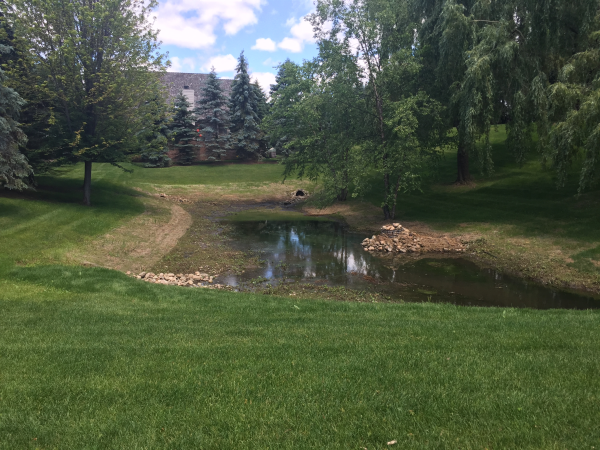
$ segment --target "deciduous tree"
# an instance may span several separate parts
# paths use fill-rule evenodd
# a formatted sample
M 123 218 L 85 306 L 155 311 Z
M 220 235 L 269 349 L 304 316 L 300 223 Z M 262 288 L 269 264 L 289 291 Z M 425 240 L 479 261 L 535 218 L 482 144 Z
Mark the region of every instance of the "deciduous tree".
M 91 175 L 93 162 L 106 162 L 115 164 L 126 159 L 128 154 L 139 149 L 138 132 L 147 126 L 146 102 L 159 88 L 159 75 L 164 68 L 165 58 L 158 50 L 157 32 L 153 29 L 149 20 L 152 9 L 157 5 L 156 1 L 126 0 L 50 0 L 42 2 L 35 0 L 16 0 L 3 4 L 4 13 L 13 27 L 16 39 L 21 41 L 26 63 L 35 73 L 35 96 L 44 101 L 50 110 L 47 123 L 47 133 L 53 137 L 44 144 L 46 157 L 58 164 L 85 162 L 84 191 L 84 203 L 89 205 L 91 201 Z

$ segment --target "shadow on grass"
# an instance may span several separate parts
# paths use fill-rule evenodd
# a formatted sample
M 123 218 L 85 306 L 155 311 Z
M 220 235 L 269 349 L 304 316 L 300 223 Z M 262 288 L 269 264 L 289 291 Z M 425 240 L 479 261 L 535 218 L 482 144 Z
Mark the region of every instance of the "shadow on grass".
M 74 293 L 96 293 L 111 292 L 123 297 L 130 296 L 139 296 L 150 301 L 154 297 L 157 289 L 152 289 L 149 283 L 135 280 L 120 272 L 103 268 L 86 268 L 78 266 L 44 265 L 45 266 L 13 267 L 6 275 L 18 282 L 23 282 L 40 286 L 52 287 Z
M 45 175 L 37 178 L 38 185 L 35 189 L 21 192 L 11 191 L 0 191 L 0 196 L 8 198 L 25 199 L 56 203 L 81 205 L 83 208 L 83 194 L 82 181 L 55 175 Z M 119 184 L 101 180 L 97 182 L 92 182 L 92 208 L 115 212 L 119 210 L 126 210 L 133 213 L 141 213 L 144 209 L 142 202 L 137 198 L 149 195 Z M 11 209 L 16 213 L 20 209 L 14 205 Z M 2 215 L 7 215 L 3 207 Z
M 579 167 L 573 166 L 567 185 L 558 190 L 554 172 L 543 168 L 536 155 L 532 154 L 521 168 L 517 165 L 512 154 L 506 150 L 503 140 L 504 133 L 500 131 L 494 136 L 493 147 L 496 170 L 491 177 L 478 176 L 476 167 L 472 167 L 476 182 L 471 186 L 455 186 L 455 154 L 446 154 L 439 169 L 437 182 L 426 187 L 422 193 L 402 194 L 398 195 L 397 220 L 422 221 L 448 229 L 456 229 L 462 224 L 490 226 L 497 225 L 512 225 L 518 228 L 514 233 L 529 235 L 539 234 L 570 238 L 582 241 L 600 241 L 600 190 L 591 191 L 577 197 Z M 363 198 L 377 206 L 381 203 L 383 183 L 379 176 L 374 176 Z

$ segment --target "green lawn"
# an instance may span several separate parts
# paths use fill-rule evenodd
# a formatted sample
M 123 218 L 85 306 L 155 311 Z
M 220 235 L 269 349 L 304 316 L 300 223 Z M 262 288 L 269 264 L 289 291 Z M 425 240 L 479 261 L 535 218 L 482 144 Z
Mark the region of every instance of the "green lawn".
M 422 304 L 379 304 L 309 301 L 151 285 L 105 270 L 51 266 L 18 268 L 0 282 L 0 448 L 161 448 L 246 449 L 269 448 L 298 448 L 383 449 L 390 440 L 398 440 L 397 448 L 450 448 L 589 449 L 600 446 L 600 312 L 506 310 Z
M 129 175 L 107 165 L 95 164 L 92 208 L 80 205 L 81 167 L 41 179 L 37 193 L 0 196 L 0 449 L 169 448 L 353 448 L 384 449 L 388 441 L 397 440 L 395 448 L 530 449 L 600 449 L 600 311 L 542 311 L 456 307 L 448 305 L 327 302 L 151 285 L 108 270 L 54 265 L 68 249 L 105 232 L 144 210 L 141 193 L 132 188 L 151 185 L 189 183 L 202 174 L 202 183 L 277 182 L 279 166 L 203 166 L 163 169 L 140 169 Z M 562 212 L 552 212 L 551 203 L 568 208 L 567 196 L 540 190 L 519 194 L 499 175 L 474 189 L 433 188 L 422 196 L 406 196 L 404 213 L 453 227 L 460 220 L 455 208 L 460 205 L 471 220 L 510 221 L 508 202 L 519 204 L 513 222 L 532 234 L 555 214 L 570 231 L 581 229 L 578 238 L 592 240 L 594 211 L 580 210 L 574 221 Z M 522 185 L 532 184 L 525 169 L 512 169 Z M 429 209 L 416 203 L 439 196 Z M 496 198 L 498 207 L 485 204 Z M 532 168 L 531 176 L 544 176 Z
M 131 164 L 123 164 L 123 168 L 134 171 L 130 173 L 109 164 L 97 163 L 93 165 L 92 179 L 94 183 L 109 183 L 115 185 L 131 187 L 145 187 L 149 185 L 223 185 L 233 183 L 249 183 L 253 184 L 282 182 L 283 165 L 278 164 L 206 164 L 190 166 L 175 166 L 167 168 L 154 168 L 150 169 Z M 75 179 L 82 183 L 83 177 L 83 163 L 57 171 L 61 178 Z M 51 182 L 50 178 L 43 180 Z
M 533 152 L 522 167 L 517 166 L 513 156 L 505 146 L 506 133 L 503 126 L 491 133 L 496 173 L 489 177 L 482 177 L 476 169 L 476 158 L 472 158 L 472 172 L 476 181 L 474 185 L 462 187 L 453 185 L 456 175 L 456 153 L 447 153 L 442 161 L 436 182 L 425 187 L 422 193 L 400 195 L 398 199 L 397 221 L 420 221 L 442 230 L 463 233 L 482 233 L 497 245 L 503 246 L 513 238 L 544 238 L 543 243 L 530 250 L 534 253 L 554 245 L 564 249 L 574 261 L 571 266 L 600 282 L 600 189 L 595 189 L 577 197 L 579 165 L 574 166 L 567 184 L 564 188 L 557 189 L 555 173 L 552 169 L 543 169 L 537 153 Z M 365 194 L 365 199 L 376 205 L 381 204 L 382 180 L 374 178 L 369 189 Z M 508 253 L 520 250 L 509 246 L 502 250 Z M 534 263 L 527 258 L 527 264 Z

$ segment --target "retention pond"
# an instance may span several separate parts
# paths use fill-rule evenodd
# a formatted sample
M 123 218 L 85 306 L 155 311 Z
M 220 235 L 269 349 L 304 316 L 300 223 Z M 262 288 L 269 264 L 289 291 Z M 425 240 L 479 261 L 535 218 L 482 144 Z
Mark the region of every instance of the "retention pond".
M 584 293 L 562 291 L 503 274 L 491 269 L 481 268 L 473 262 L 463 257 L 412 257 L 407 255 L 384 257 L 372 255 L 362 249 L 361 242 L 366 235 L 349 232 L 347 227 L 338 222 L 305 220 L 299 221 L 255 221 L 231 222 L 234 227 L 234 244 L 238 249 L 260 254 L 261 265 L 238 275 L 229 275 L 219 278 L 220 282 L 241 288 L 252 285 L 300 282 L 320 285 L 339 286 L 366 291 L 374 290 L 387 296 L 394 301 L 441 302 L 461 305 L 510 307 L 588 309 L 600 308 L 600 299 Z

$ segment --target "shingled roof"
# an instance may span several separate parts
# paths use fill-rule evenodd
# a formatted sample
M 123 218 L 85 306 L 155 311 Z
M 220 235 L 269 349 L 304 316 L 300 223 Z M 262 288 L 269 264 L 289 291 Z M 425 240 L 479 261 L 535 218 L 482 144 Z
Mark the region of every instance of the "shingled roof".
M 168 96 L 167 100 L 170 104 L 178 94 L 181 91 L 187 86 L 194 91 L 194 101 L 196 102 L 200 99 L 202 90 L 205 86 L 209 74 L 172 72 L 166 72 L 162 78 L 163 82 L 168 90 Z M 226 97 L 229 97 L 233 80 L 229 79 L 219 79 L 221 86 Z

